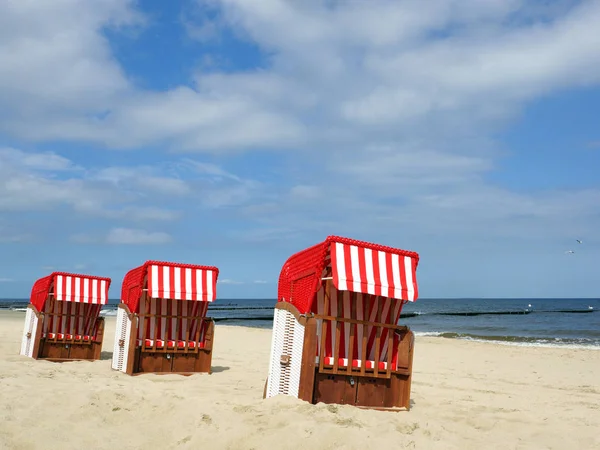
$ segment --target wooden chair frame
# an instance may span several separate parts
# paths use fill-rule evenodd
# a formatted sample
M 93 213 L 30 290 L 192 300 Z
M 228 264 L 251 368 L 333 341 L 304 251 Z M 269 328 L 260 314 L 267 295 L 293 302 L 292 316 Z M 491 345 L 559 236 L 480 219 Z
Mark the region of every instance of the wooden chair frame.
M 92 361 L 100 359 L 105 325 L 104 317 L 98 317 L 94 328 L 96 332 L 94 340 L 84 340 L 81 336 L 78 340 L 75 335 L 68 339 L 66 335 L 59 337 L 57 333 L 54 337 L 43 337 L 43 329 L 44 321 L 53 316 L 62 317 L 62 314 L 43 312 L 38 311 L 34 305 L 29 304 L 27 308 L 29 312 L 31 323 L 30 327 L 25 333 L 25 338 L 34 340 L 29 345 L 33 346 L 30 356 L 34 359 L 43 359 L 54 362 L 63 362 L 81 360 L 85 360 Z M 70 317 L 88 317 L 80 314 L 75 315 L 71 314 Z
M 326 403 L 349 404 L 359 407 L 387 410 L 409 410 L 414 346 L 414 334 L 407 326 L 381 323 L 381 310 L 379 306 L 376 323 L 357 319 L 353 301 L 352 318 L 312 314 L 303 315 L 290 303 L 278 302 L 275 308 L 276 314 L 284 313 L 288 318 L 288 334 L 301 333 L 303 344 L 301 350 L 294 349 L 292 344 L 283 347 L 289 349 L 281 353 L 277 362 L 275 354 L 271 364 L 279 364 L 283 370 L 289 370 L 295 359 L 299 371 L 297 397 L 314 404 L 321 402 Z M 345 323 L 363 327 L 362 351 L 360 361 L 360 367 L 353 367 L 351 357 L 346 367 L 339 367 L 341 325 Z M 335 341 L 332 354 L 333 364 L 326 364 L 324 351 L 316 359 L 319 335 L 321 339 L 321 348 L 325 348 L 325 340 L 326 332 L 335 326 Z M 374 327 L 376 331 L 376 340 L 374 364 L 372 368 L 366 368 L 367 327 Z M 383 328 L 388 329 L 388 351 L 385 370 L 379 369 L 380 358 L 379 345 Z M 279 386 L 280 393 L 295 395 L 295 387 Z M 392 367 L 394 335 L 397 340 L 396 368 Z M 331 280 L 325 283 L 325 303 L 330 301 L 329 291 Z M 352 355 L 354 339 L 349 342 L 349 354 Z M 263 396 L 268 397 L 268 378 Z M 279 331 L 274 328 L 274 342 Z M 351 327 L 350 332 L 353 338 L 355 327 Z M 283 339 L 297 339 L 292 337 L 283 337 Z
M 145 373 L 191 375 L 195 373 L 211 373 L 212 351 L 214 335 L 214 320 L 209 317 L 200 318 L 195 316 L 132 313 L 126 304 L 121 303 L 118 307 L 117 329 L 115 339 L 115 353 L 113 357 L 113 368 L 124 372 L 130 375 L 139 375 Z M 141 345 L 137 345 L 139 324 L 142 323 L 142 336 L 146 335 L 146 321 L 148 317 L 153 319 L 160 318 L 164 319 L 183 318 L 199 320 L 205 323 L 204 340 L 204 346 L 200 349 L 200 326 L 191 340 L 188 329 L 184 347 L 169 347 L 166 343 L 162 346 L 157 345 L 159 338 L 159 330 L 156 326 L 154 336 L 149 338 L 153 345 L 146 345 L 146 339 L 142 339 Z M 145 301 L 150 299 L 145 291 L 140 301 Z M 180 301 L 172 300 L 178 302 L 178 311 L 181 312 Z

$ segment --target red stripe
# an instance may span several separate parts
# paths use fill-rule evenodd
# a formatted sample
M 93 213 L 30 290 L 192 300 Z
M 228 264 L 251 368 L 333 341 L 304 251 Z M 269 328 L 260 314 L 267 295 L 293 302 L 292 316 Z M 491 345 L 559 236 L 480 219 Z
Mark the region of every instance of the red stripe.
M 383 297 L 378 297 L 369 295 L 370 306 L 368 310 L 369 313 L 366 319 L 370 322 L 373 322 L 377 320 L 376 310 L 379 305 L 379 300 Z M 367 354 L 366 359 L 368 359 L 372 352 L 373 347 L 376 335 L 376 328 L 371 325 L 367 327 L 368 336 L 367 349 Z M 371 315 L 375 312 L 373 320 L 371 319 Z
M 82 278 L 80 278 L 79 289 L 79 301 L 81 302 L 85 302 L 89 301 L 88 299 L 84 299 L 84 281 L 86 281 Z
M 151 296 L 154 289 L 154 286 L 157 281 L 156 281 L 152 275 L 152 267 L 151 265 L 148 269 L 148 281 L 147 286 L 148 292 L 148 296 Z M 141 300 L 140 298 L 140 302 L 141 304 Z
M 387 301 L 389 304 L 389 308 L 385 316 L 386 317 L 382 316 L 382 322 L 388 324 L 392 323 L 390 320 L 394 311 L 393 310 L 393 305 L 394 307 L 393 301 L 389 298 L 385 298 L 383 301 L 384 305 Z M 383 328 L 381 335 L 380 346 L 380 361 L 383 360 L 385 355 L 382 352 L 385 343 L 388 335 L 388 328 Z
M 94 292 L 94 295 L 97 300 L 98 298 L 98 302 L 101 297 L 101 293 L 102 289 L 101 282 L 100 280 L 97 280 L 96 287 L 96 292 Z
M 404 300 L 408 300 L 408 295 L 406 290 L 407 286 L 406 273 L 406 269 L 404 257 L 399 257 L 399 261 L 401 286 L 401 298 Z
M 181 292 L 182 300 L 185 301 L 187 297 L 187 293 L 186 289 L 187 281 L 186 275 L 187 273 L 187 269 L 183 268 L 180 271 Z
M 336 263 L 338 255 L 337 254 L 337 248 L 335 243 L 331 243 L 330 246 L 330 257 L 332 272 L 333 284 L 337 287 L 338 287 L 339 281 L 339 275 L 338 270 L 337 263 Z
M 381 279 L 379 261 L 378 256 L 379 252 L 373 249 L 371 253 L 373 262 L 373 272 L 375 287 L 375 295 L 383 295 L 381 285 Z

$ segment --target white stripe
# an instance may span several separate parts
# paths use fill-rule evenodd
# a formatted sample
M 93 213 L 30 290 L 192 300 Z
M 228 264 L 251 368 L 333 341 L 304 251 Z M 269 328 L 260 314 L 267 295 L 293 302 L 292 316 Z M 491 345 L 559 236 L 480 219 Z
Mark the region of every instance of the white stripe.
M 165 298 L 169 298 L 171 294 L 170 295 L 171 288 L 170 290 L 171 282 L 173 280 L 170 280 L 169 273 L 169 268 L 168 266 L 164 266 L 162 267 L 163 285 L 163 289 L 160 296 L 158 297 Z
M 193 300 L 198 300 L 202 298 L 202 271 L 197 269 L 196 270 L 196 298 Z
M 92 302 L 93 304 L 97 304 L 98 302 L 98 298 L 97 300 L 96 295 L 98 287 L 98 281 L 97 279 L 93 279 L 92 282 Z
M 337 272 L 338 278 L 337 282 L 339 290 L 347 290 L 346 273 L 345 263 L 344 258 L 344 245 L 336 242 L 336 261 L 335 261 Z
M 352 245 L 350 248 L 351 264 L 351 268 L 353 280 L 353 292 L 362 292 L 361 289 L 360 265 L 359 258 L 359 253 L 358 255 L 359 250 L 357 246 Z
M 208 270 L 207 273 L 207 298 L 209 302 L 213 302 L 213 278 L 214 274 L 212 270 Z
M 72 287 L 72 277 L 68 276 L 66 278 L 66 285 L 65 300 L 67 301 L 71 301 L 72 299 L 72 292 L 73 294 Z
M 372 250 L 365 248 L 364 250 L 365 256 L 367 284 L 367 290 L 369 294 L 375 294 L 375 281 L 374 276 L 373 259 Z
M 175 291 L 174 298 L 178 300 L 182 300 L 182 291 L 183 291 L 181 283 L 181 268 L 175 266 L 174 271 L 173 290 Z
M 398 299 L 402 299 L 402 288 L 400 276 L 399 255 L 395 254 L 392 254 L 392 270 L 394 285 L 394 290 L 393 297 Z
M 73 301 L 78 302 L 80 302 L 84 300 L 79 296 L 81 284 L 81 278 L 79 277 L 75 277 L 75 283 L 74 296 Z
M 106 280 L 102 280 L 102 291 L 100 295 L 102 295 L 102 302 L 101 302 L 104 306 L 108 301 L 108 291 L 107 286 L 108 282 Z
M 83 289 L 84 301 L 85 303 L 89 303 L 91 302 L 89 288 L 90 288 L 89 283 L 90 280 L 88 278 L 84 278 L 83 283 Z
M 159 278 L 158 271 L 158 266 L 156 265 L 152 265 L 151 268 L 152 289 L 151 296 L 152 298 L 156 298 L 159 297 L 158 288 L 158 276 Z
M 379 270 L 380 280 L 374 280 L 379 283 L 381 287 L 381 294 L 384 298 L 389 296 L 389 283 L 387 277 L 387 272 L 386 253 L 378 250 L 378 256 Z
M 190 268 L 186 268 L 185 271 L 185 279 L 186 283 L 185 290 L 186 293 L 185 298 L 187 300 L 192 300 L 192 269 Z
M 106 290 L 107 281 L 105 280 L 101 280 L 100 304 L 106 304 L 107 302 L 107 288 Z
M 62 280 L 63 276 L 59 274 L 56 278 L 55 283 L 55 300 L 62 300 L 63 296 L 62 291 Z
M 412 275 L 412 258 L 405 256 L 404 258 L 405 266 L 405 270 L 407 286 L 406 287 L 408 295 L 408 300 L 412 302 L 414 299 L 415 292 L 414 289 L 414 281 Z

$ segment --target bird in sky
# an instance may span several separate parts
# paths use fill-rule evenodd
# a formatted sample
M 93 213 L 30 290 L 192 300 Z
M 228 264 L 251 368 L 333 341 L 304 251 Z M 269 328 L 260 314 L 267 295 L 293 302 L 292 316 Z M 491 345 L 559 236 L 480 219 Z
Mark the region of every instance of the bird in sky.
M 577 244 L 582 244 L 582 240 L 578 239 L 575 240 L 579 243 Z
M 569 250 L 564 253 L 570 254 L 574 254 L 575 252 L 573 250 Z

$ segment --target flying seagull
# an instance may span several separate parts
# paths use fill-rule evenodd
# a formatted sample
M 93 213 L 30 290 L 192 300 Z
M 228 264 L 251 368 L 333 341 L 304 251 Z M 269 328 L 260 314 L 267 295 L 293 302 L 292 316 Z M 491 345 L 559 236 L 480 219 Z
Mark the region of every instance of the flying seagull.
M 567 250 L 569 251 L 565 251 L 565 253 L 572 254 L 576 253 L 572 250 Z
M 578 239 L 575 240 L 579 243 L 577 244 L 582 244 L 582 241 Z

